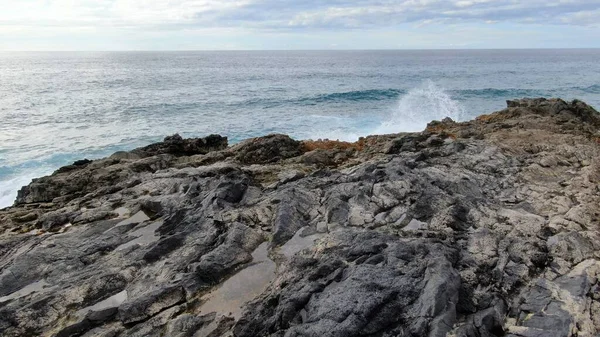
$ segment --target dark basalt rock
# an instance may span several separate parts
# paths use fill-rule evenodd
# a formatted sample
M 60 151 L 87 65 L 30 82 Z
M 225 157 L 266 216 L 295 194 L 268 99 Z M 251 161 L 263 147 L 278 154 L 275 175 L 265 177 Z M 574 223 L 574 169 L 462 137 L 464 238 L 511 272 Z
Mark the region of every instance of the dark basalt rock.
M 64 167 L 56 171 L 51 178 L 45 177 L 34 179 L 31 184 L 22 188 L 17 194 L 16 204 L 51 202 L 56 199 L 62 198 L 66 201 L 103 189 L 102 194 L 110 194 L 131 186 L 137 180 L 136 175 L 145 172 L 153 172 L 170 167 L 172 163 L 172 156 L 190 156 L 222 150 L 227 147 L 227 138 L 217 135 L 212 135 L 202 138 L 184 139 L 177 134 L 166 138 L 163 142 L 136 149 L 128 153 L 122 153 L 118 155 L 114 155 L 107 159 L 99 160 L 94 163 L 88 160 L 77 161 L 72 165 Z M 132 164 L 128 161 L 122 162 L 122 159 L 135 160 Z
M 121 322 L 128 324 L 145 320 L 153 316 L 167 308 L 174 306 L 184 300 L 184 296 L 182 288 L 178 286 L 170 286 L 159 289 L 143 295 L 133 300 L 126 302 L 119 306 L 118 311 L 118 317 Z
M 91 163 L 92 163 L 92 161 L 87 159 L 82 159 L 84 160 L 78 160 L 73 163 L 73 164 L 62 167 L 57 170 L 56 173 L 63 173 L 79 169 L 86 166 Z
M 0 211 L 0 336 L 15 336 L 157 336 L 271 336 L 469 337 L 596 336 L 600 333 L 600 114 L 584 102 L 555 99 L 521 99 L 507 102 L 509 108 L 462 123 L 447 119 L 429 124 L 424 132 L 364 137 L 356 143 L 328 141 L 299 142 L 281 134 L 250 139 L 228 148 L 224 136 L 189 139 L 174 135 L 159 143 L 93 161 L 81 160 L 34 181 L 20 191 L 15 206 Z
M 212 135 L 202 138 L 196 138 L 184 139 L 178 134 L 165 137 L 163 142 L 154 144 L 131 151 L 134 154 L 138 155 L 142 158 L 159 155 L 160 154 L 169 154 L 177 156 L 188 156 L 200 154 L 206 154 L 213 151 L 217 151 L 225 149 L 228 145 L 227 138 L 219 135 Z
M 240 143 L 233 147 L 232 150 L 235 154 L 235 158 L 240 162 L 246 164 L 262 164 L 275 162 L 284 159 L 295 157 L 301 155 L 301 143 L 293 139 L 286 135 L 276 134 L 250 139 Z

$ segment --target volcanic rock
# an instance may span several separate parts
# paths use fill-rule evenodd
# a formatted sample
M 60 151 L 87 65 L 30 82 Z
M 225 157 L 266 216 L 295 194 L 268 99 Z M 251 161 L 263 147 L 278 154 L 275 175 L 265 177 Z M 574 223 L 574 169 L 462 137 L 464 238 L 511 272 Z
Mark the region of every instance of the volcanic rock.
M 80 160 L 22 188 L 13 207 L 0 210 L 0 336 L 316 336 L 390 336 L 467 337 L 500 336 L 600 336 L 600 114 L 582 101 L 565 102 L 559 99 L 522 99 L 507 102 L 508 108 L 467 122 L 443 121 L 430 123 L 423 132 L 363 137 L 355 143 L 322 140 L 301 142 L 284 135 L 259 136 L 227 148 L 227 138 L 215 135 L 189 140 L 174 134 L 162 142 L 94 161 Z

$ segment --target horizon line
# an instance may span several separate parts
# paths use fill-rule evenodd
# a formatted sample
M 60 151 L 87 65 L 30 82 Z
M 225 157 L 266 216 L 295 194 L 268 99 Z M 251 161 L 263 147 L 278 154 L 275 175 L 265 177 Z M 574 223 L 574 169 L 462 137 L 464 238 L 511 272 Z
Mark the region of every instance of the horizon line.
M 396 49 L 388 48 L 346 49 L 116 49 L 96 50 L 92 49 L 86 50 L 67 49 L 63 50 L 0 50 L 0 53 L 19 52 L 17 53 L 36 52 L 263 52 L 267 51 L 280 52 L 298 52 L 302 51 L 311 52 L 358 51 L 470 51 L 515 50 L 600 50 L 600 47 L 544 47 L 522 48 L 514 47 L 512 48 L 394 48 Z

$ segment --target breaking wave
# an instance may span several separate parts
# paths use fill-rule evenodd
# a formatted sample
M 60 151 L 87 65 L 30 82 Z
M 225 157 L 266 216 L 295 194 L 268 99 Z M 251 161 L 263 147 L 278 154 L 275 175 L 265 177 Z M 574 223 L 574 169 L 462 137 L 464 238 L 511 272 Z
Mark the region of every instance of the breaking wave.
M 396 98 L 400 94 L 405 93 L 401 90 L 393 89 L 373 89 L 371 90 L 365 90 L 345 92 L 327 94 L 309 98 L 299 100 L 300 102 L 307 101 L 313 101 L 317 103 L 322 103 L 344 101 L 354 101 L 377 100 Z
M 460 121 L 464 113 L 464 109 L 462 105 L 451 97 L 445 90 L 431 81 L 427 81 L 420 86 L 411 90 L 400 98 L 397 109 L 375 130 L 371 133 L 380 134 L 404 132 L 421 131 L 425 128 L 427 124 L 433 120 L 441 120 L 448 117 L 456 121 Z

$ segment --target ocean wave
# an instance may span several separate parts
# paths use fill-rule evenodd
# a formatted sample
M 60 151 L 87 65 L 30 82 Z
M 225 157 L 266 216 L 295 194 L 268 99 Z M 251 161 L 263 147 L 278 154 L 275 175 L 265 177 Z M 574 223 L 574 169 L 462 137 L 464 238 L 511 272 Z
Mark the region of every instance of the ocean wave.
M 573 89 L 586 93 L 593 94 L 599 94 L 600 92 L 600 84 L 595 84 L 590 86 L 584 87 L 574 87 Z
M 402 90 L 394 89 L 368 89 L 370 90 L 365 90 L 331 93 L 298 100 L 299 102 L 308 101 L 313 101 L 319 103 L 350 101 L 364 101 L 381 100 L 395 98 L 404 93 L 406 93 Z
M 314 106 L 324 104 L 349 103 L 391 100 L 398 99 L 412 91 L 390 88 L 388 89 L 371 89 L 342 92 L 336 92 L 312 96 L 283 99 L 271 98 L 267 99 L 255 98 L 241 102 L 237 102 L 232 105 L 258 105 L 272 108 L 283 105 Z M 473 98 L 494 99 L 499 99 L 529 97 L 551 97 L 563 95 L 566 92 L 594 94 L 600 93 L 600 85 L 592 85 L 585 87 L 574 87 L 558 89 L 537 89 L 515 88 L 497 88 L 463 89 L 445 90 L 446 93 L 456 100 L 463 101 Z
M 481 89 L 471 89 L 455 90 L 449 91 L 452 95 L 458 98 L 465 99 L 476 97 L 479 98 L 488 98 L 492 99 L 497 98 L 514 97 L 512 98 L 521 97 L 535 97 L 546 96 L 548 95 L 548 91 L 533 89 L 509 88 L 505 89 L 487 88 Z
M 588 86 L 580 86 L 551 89 L 536 89 L 514 88 L 506 88 L 502 89 L 492 88 L 474 89 L 452 90 L 448 92 L 450 93 L 458 98 L 465 99 L 476 97 L 479 98 L 488 98 L 490 99 L 511 97 L 509 98 L 528 97 L 545 97 L 564 96 L 570 93 L 577 94 L 575 93 L 600 94 L 600 83 Z
M 396 89 L 389 89 L 372 89 L 352 91 L 342 92 L 336 92 L 311 96 L 284 99 L 274 98 L 254 98 L 239 102 L 228 104 L 231 106 L 249 106 L 256 105 L 270 107 L 276 107 L 282 105 L 314 106 L 320 104 L 339 103 L 369 101 L 377 101 L 395 99 L 407 91 Z

